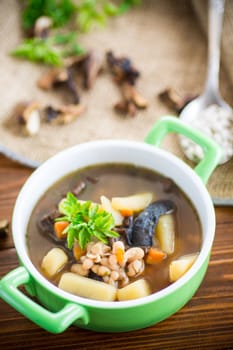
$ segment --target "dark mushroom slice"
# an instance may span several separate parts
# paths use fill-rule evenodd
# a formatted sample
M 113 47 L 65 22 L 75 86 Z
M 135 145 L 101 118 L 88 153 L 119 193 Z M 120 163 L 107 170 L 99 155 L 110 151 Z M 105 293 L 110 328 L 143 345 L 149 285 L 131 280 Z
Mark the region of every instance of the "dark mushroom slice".
M 131 61 L 128 57 L 118 57 L 114 56 L 113 52 L 110 51 L 106 53 L 106 57 L 108 65 L 116 81 L 120 83 L 124 81 L 128 82 L 129 84 L 134 85 L 136 81 L 140 75 L 139 71 L 134 67 Z
M 51 124 L 59 125 L 68 124 L 70 123 L 79 117 L 85 110 L 85 106 L 80 104 L 73 104 L 69 105 L 62 105 L 59 107 L 47 106 L 44 110 L 44 116 L 45 122 L 47 122 Z
M 96 52 L 92 51 L 84 58 L 84 59 L 82 63 L 83 79 L 83 82 L 84 88 L 88 89 L 92 88 L 97 77 L 101 71 L 102 69 L 102 62 L 99 55 Z
M 153 246 L 153 239 L 156 226 L 161 215 L 168 214 L 172 213 L 175 209 L 175 205 L 172 201 L 168 200 L 159 200 L 152 203 L 142 212 L 136 217 L 130 229 L 128 230 L 129 244 L 133 246 L 148 247 Z
M 86 182 L 82 181 L 80 181 L 75 188 L 73 188 L 72 192 L 76 197 L 85 189 L 87 185 Z
M 62 87 L 64 87 L 70 94 L 72 98 L 73 103 L 75 104 L 79 104 L 80 100 L 80 98 L 77 87 L 75 83 L 73 73 L 71 69 L 72 68 L 66 67 L 68 68 L 55 68 L 51 69 L 44 74 L 42 76 L 38 81 L 37 84 L 38 87 L 44 90 L 49 90 L 53 88 Z
M 168 88 L 158 94 L 158 96 L 161 102 L 162 102 L 177 113 L 179 114 L 187 104 L 188 103 L 192 101 L 193 99 L 197 97 L 197 95 L 188 95 L 182 96 L 175 91 L 175 90 L 171 88 Z

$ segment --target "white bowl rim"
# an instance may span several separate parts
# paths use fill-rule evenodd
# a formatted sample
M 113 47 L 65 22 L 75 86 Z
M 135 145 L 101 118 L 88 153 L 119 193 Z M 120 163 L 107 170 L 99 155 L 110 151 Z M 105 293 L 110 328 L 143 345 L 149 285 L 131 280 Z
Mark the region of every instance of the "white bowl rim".
M 215 232 L 215 214 L 213 204 L 210 196 L 203 182 L 193 169 L 175 155 L 164 149 L 138 141 L 122 140 L 123 139 L 111 140 L 106 139 L 104 140 L 90 141 L 67 148 L 63 150 L 47 160 L 34 171 L 29 177 L 21 189 L 17 198 L 13 212 L 12 227 L 13 238 L 17 253 L 20 260 L 31 276 L 40 284 L 54 294 L 64 299 L 68 302 L 73 302 L 80 305 L 102 309 L 115 309 L 128 308 L 147 304 L 165 297 L 171 294 L 187 283 L 199 270 L 205 262 L 208 257 L 211 250 Z M 104 145 L 115 147 L 131 147 L 137 149 L 138 147 L 146 151 L 154 152 L 155 154 L 159 153 L 169 161 L 172 162 L 191 177 L 195 184 L 201 189 L 203 196 L 202 200 L 209 212 L 207 219 L 208 232 L 205 241 L 193 266 L 177 281 L 165 288 L 148 296 L 137 299 L 126 301 L 102 301 L 89 299 L 71 294 L 60 289 L 47 280 L 36 268 L 31 261 L 27 253 L 27 249 L 17 234 L 19 218 L 17 213 L 21 201 L 29 189 L 32 182 L 43 170 L 49 167 L 61 157 L 73 152 L 78 148 L 95 147 L 101 147 Z

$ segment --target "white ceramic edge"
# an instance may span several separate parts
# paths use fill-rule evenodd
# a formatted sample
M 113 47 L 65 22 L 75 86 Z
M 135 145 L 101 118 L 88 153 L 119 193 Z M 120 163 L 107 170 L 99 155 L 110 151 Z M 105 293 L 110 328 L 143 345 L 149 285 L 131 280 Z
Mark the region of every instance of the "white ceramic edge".
M 215 214 L 213 204 L 204 184 L 197 174 L 187 165 L 181 160 L 169 152 L 140 142 L 119 140 L 103 140 L 84 143 L 80 145 L 71 147 L 57 154 L 45 162 L 38 168 L 37 168 L 24 184 L 17 198 L 13 213 L 12 224 L 13 238 L 19 259 L 34 278 L 41 284 L 54 293 L 59 295 L 65 299 L 79 304 L 83 306 L 87 305 L 95 307 L 107 309 L 108 308 L 115 309 L 135 306 L 151 302 L 171 293 L 186 283 L 201 267 L 206 259 L 211 250 L 215 233 Z M 149 296 L 134 300 L 117 302 L 109 302 L 92 300 L 77 296 L 71 294 L 61 290 L 48 281 L 33 265 L 27 253 L 26 242 L 22 240 L 18 229 L 22 220 L 22 203 L 25 196 L 35 184 L 37 177 L 50 168 L 49 180 L 52 180 L 51 171 L 55 162 L 68 154 L 76 153 L 76 147 L 83 150 L 91 146 L 97 149 L 105 146 L 137 148 L 140 147 L 140 149 L 151 152 L 156 156 L 162 157 L 166 161 L 170 162 L 182 172 L 192 179 L 193 183 L 202 195 L 202 201 L 201 205 L 206 209 L 207 217 L 201 218 L 202 226 L 204 218 L 206 227 L 205 238 L 200 253 L 194 264 L 186 274 L 177 281 L 160 291 Z M 95 163 L 102 163 L 100 160 Z M 199 212 L 200 217 L 203 214 Z M 129 159 L 126 163 L 130 163 Z

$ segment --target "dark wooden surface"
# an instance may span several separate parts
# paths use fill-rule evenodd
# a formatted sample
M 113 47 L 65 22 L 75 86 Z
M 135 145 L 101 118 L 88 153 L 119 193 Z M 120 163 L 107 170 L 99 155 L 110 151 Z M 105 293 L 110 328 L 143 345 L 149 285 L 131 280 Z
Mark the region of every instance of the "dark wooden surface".
M 65 332 L 59 335 L 50 334 L 41 329 L 25 318 L 0 299 L 0 349 L 85 349 L 90 350 L 118 349 L 125 350 L 132 349 L 136 350 L 163 349 L 203 349 L 233 349 L 233 208 L 217 207 L 216 211 L 217 223 L 216 235 L 208 271 L 201 286 L 195 295 L 185 307 L 168 319 L 154 326 L 138 331 L 123 333 L 98 333 L 71 327 Z M 10 220 L 17 195 L 21 187 L 32 171 L 7 159 L 0 155 L 0 220 L 4 218 Z M 11 237 L 0 241 L 0 278 L 18 265 L 16 253 Z

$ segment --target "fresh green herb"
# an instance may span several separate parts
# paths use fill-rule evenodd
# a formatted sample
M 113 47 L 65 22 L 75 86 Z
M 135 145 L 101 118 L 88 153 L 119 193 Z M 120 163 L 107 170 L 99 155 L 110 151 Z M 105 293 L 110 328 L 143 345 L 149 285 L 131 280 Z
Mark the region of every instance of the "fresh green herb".
M 68 23 L 72 19 L 73 15 L 77 15 L 77 21 L 80 31 L 87 32 L 93 25 L 97 24 L 102 26 L 106 24 L 107 18 L 110 17 L 121 15 L 129 10 L 134 6 L 139 4 L 141 0 L 122 0 L 114 3 L 112 0 L 80 0 L 75 3 L 74 1 L 70 0 L 28 0 L 23 3 L 25 3 L 25 8 L 22 17 L 23 28 L 28 30 L 33 27 L 37 19 L 42 16 L 46 16 L 51 17 L 54 27 L 62 27 Z
M 71 249 L 76 239 L 79 243 L 81 248 L 83 249 L 86 247 L 87 243 L 91 241 L 95 238 L 107 244 L 108 238 L 113 237 L 118 237 L 118 233 L 117 233 L 112 230 L 114 227 L 114 220 L 112 215 L 104 210 L 100 210 L 99 206 L 89 201 L 82 203 L 71 193 L 69 192 L 66 197 L 62 202 L 59 207 L 64 216 L 56 219 L 58 221 L 68 221 L 69 223 L 68 227 L 66 228 L 64 232 L 67 233 L 67 244 L 69 249 Z
M 53 27 L 64 27 L 71 19 L 73 15 L 77 15 L 77 22 L 80 30 L 84 32 L 88 31 L 96 24 L 103 26 L 106 24 L 107 18 L 123 14 L 135 5 L 139 4 L 141 0 L 122 0 L 114 3 L 109 0 L 79 0 L 75 4 L 73 0 L 24 0 L 24 9 L 22 17 L 22 24 L 25 29 L 32 29 L 37 19 L 42 16 L 47 16 L 52 19 Z M 56 34 L 47 38 L 37 38 L 25 39 L 12 53 L 12 55 L 32 61 L 45 63 L 50 65 L 59 66 L 63 65 L 63 58 L 69 56 L 82 54 L 86 51 L 76 42 L 76 33 L 72 32 L 62 34 Z M 58 48 L 57 45 L 63 46 Z
M 72 0 L 26 0 L 25 3 L 25 8 L 23 12 L 22 19 L 23 28 L 27 30 L 33 27 L 37 18 L 43 16 L 47 16 L 51 18 L 53 23 L 53 27 L 61 27 L 68 23 L 76 10 L 76 7 Z
M 24 58 L 35 62 L 42 62 L 46 64 L 58 66 L 62 66 L 62 57 L 60 52 L 56 50 L 51 46 L 47 40 L 38 38 L 33 38 L 31 39 L 25 39 L 12 53 L 12 55 L 20 58 Z
M 75 55 L 79 55 L 85 52 L 83 48 L 76 42 L 76 33 L 70 32 L 66 34 L 57 34 L 46 39 L 38 38 L 25 39 L 12 53 L 12 55 L 20 58 L 24 58 L 36 62 L 40 62 L 51 65 L 57 66 L 61 66 L 63 63 L 63 58 L 68 56 Z
M 106 25 L 108 17 L 111 17 L 121 15 L 126 12 L 132 7 L 140 3 L 140 0 L 122 0 L 116 4 L 111 1 L 107 0 L 82 0 L 77 7 L 77 21 L 79 29 L 84 32 L 88 32 L 92 26 L 96 24 L 102 26 Z

